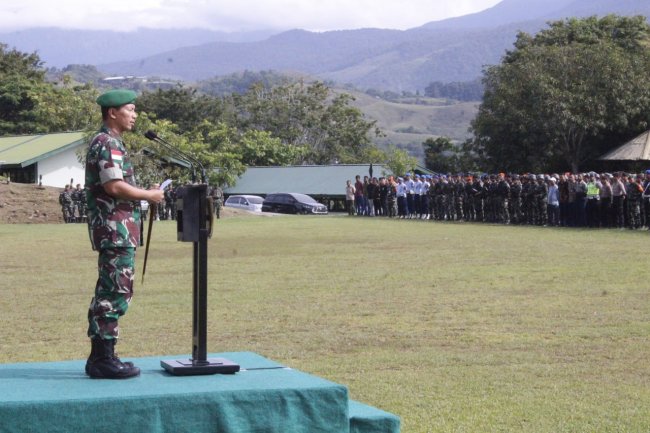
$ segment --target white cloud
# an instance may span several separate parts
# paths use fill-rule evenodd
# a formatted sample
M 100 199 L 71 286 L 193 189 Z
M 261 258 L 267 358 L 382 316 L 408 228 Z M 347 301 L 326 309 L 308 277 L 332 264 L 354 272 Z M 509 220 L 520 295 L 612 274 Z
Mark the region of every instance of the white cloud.
M 163 28 L 179 28 L 196 27 L 228 31 L 299 28 L 317 31 L 371 27 L 401 29 L 416 27 L 431 21 L 472 13 L 492 6 L 501 0 L 325 0 L 113 0 L 109 2 L 100 2 L 93 0 L 2 0 L 0 7 L 0 28 L 4 32 L 34 27 L 50 27 L 96 29 L 133 30 L 138 27 Z

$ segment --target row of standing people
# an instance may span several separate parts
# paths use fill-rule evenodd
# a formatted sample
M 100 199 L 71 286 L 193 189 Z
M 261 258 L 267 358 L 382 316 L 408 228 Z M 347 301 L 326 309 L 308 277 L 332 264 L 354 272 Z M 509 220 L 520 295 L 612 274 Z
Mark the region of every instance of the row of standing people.
M 86 222 L 86 197 L 84 189 L 78 183 L 75 188 L 68 184 L 69 185 L 65 185 L 64 190 L 60 192 L 58 200 L 62 211 L 63 220 L 65 223 Z
M 578 227 L 612 227 L 636 229 L 650 226 L 650 170 L 640 174 L 615 173 L 551 174 L 507 175 L 503 173 L 492 175 L 473 176 L 453 175 L 413 175 L 407 174 L 403 177 L 388 177 L 374 178 L 357 176 L 354 183 L 347 181 L 346 190 L 346 202 L 349 215 L 384 216 L 411 219 L 428 219 L 440 221 L 470 221 L 509 224 Z

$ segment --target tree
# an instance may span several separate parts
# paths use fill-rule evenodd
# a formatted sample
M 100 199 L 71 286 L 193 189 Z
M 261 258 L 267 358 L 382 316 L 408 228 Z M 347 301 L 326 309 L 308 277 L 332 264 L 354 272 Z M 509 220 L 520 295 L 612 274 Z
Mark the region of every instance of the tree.
M 245 70 L 245 71 L 223 76 L 219 76 L 197 83 L 198 90 L 208 95 L 220 97 L 225 97 L 234 94 L 245 94 L 254 84 L 260 84 L 267 89 L 279 85 L 288 84 L 295 81 L 295 79 L 287 75 L 270 70 L 262 71 L 253 71 Z
M 360 110 L 351 106 L 352 96 L 345 94 L 334 94 L 322 83 L 305 84 L 301 82 L 268 87 L 262 82 L 255 82 L 244 94 L 216 97 L 200 94 L 195 90 L 179 86 L 174 89 L 143 93 L 138 99 L 138 110 L 149 114 L 152 118 L 168 120 L 177 125 L 179 134 L 201 132 L 203 142 L 210 143 L 211 130 L 221 123 L 236 129 L 239 135 L 227 134 L 231 142 L 242 147 L 233 151 L 242 155 L 241 163 L 256 165 L 276 165 L 310 163 L 324 164 L 338 161 L 344 163 L 367 162 L 372 153 L 371 133 L 380 134 L 374 122 L 366 120 Z
M 434 139 L 430 138 L 423 142 L 422 145 L 424 149 L 425 159 L 425 165 L 428 169 L 438 173 L 457 172 L 459 167 L 458 161 L 459 159 L 458 152 L 450 138 L 446 137 L 439 137 Z
M 242 134 L 238 138 L 238 142 L 233 150 L 240 152 L 242 164 L 249 166 L 263 166 L 267 165 L 280 166 L 296 164 L 308 151 L 307 147 L 291 146 L 287 146 L 283 144 L 279 138 L 273 137 L 267 131 L 250 130 Z
M 6 44 L 0 44 L 0 134 L 14 134 L 33 133 L 37 127 L 36 117 L 34 111 L 37 104 L 37 95 L 47 87 L 45 80 L 45 71 L 42 67 L 42 63 L 37 53 L 27 54 L 14 49 L 9 50 Z
M 308 86 L 301 82 L 277 86 L 269 89 L 258 83 L 252 86 L 246 94 L 233 96 L 234 105 L 237 112 L 238 127 L 242 130 L 263 130 L 280 139 L 284 145 L 309 148 L 309 152 L 305 154 L 301 162 L 305 163 L 326 164 L 336 162 L 350 163 L 364 161 L 372 144 L 369 134 L 379 135 L 380 131 L 376 127 L 375 122 L 366 120 L 360 110 L 350 105 L 353 98 L 350 94 L 332 95 L 330 89 L 319 81 Z
M 553 23 L 534 37 L 524 33 L 518 35 L 514 50 L 507 53 L 500 65 L 488 67 L 484 73 L 485 94 L 477 116 L 472 123 L 474 138 L 471 148 L 482 158 L 485 170 L 532 171 L 577 169 L 596 158 L 613 146 L 645 129 L 650 120 L 650 28 L 642 16 L 630 18 L 610 15 L 603 18 L 570 19 Z
M 196 90 L 179 85 L 174 88 L 166 90 L 159 89 L 154 92 L 143 92 L 138 98 L 137 102 L 138 110 L 144 112 L 158 119 L 166 119 L 177 125 L 181 133 L 190 131 L 205 120 L 215 123 L 223 119 L 224 107 L 222 101 L 218 98 L 198 94 Z
M 481 100 L 483 93 L 483 85 L 479 79 L 467 82 L 459 82 L 445 83 L 436 81 L 429 84 L 424 91 L 425 96 L 436 98 L 447 98 L 462 101 L 477 101 Z
M 61 85 L 57 86 L 53 85 L 42 86 L 41 91 L 33 97 L 36 102 L 34 109 L 34 116 L 35 126 L 32 132 L 57 132 L 86 130 L 100 123 L 101 116 L 95 101 L 99 93 L 91 84 L 79 85 L 71 85 L 71 77 L 65 76 Z
M 417 165 L 417 159 L 409 155 L 406 151 L 396 148 L 393 144 L 388 148 L 386 165 L 390 168 L 391 172 L 397 176 L 400 176 L 414 171 Z
M 37 54 L 29 54 L 7 49 L 6 45 L 0 44 L 0 134 L 33 134 L 83 130 L 91 127 L 99 122 L 99 113 L 95 102 L 98 92 L 92 85 L 74 85 L 71 78 L 67 76 L 62 77 L 61 83 L 52 83 L 45 80 L 46 73 Z

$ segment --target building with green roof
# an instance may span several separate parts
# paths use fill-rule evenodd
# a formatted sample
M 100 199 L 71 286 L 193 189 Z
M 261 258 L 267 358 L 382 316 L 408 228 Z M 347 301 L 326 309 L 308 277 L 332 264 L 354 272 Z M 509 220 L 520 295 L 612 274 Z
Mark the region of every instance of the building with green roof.
M 286 192 L 293 192 L 311 195 L 315 198 L 340 196 L 344 197 L 347 179 L 354 182 L 356 174 L 362 177 L 370 175 L 370 164 L 339 164 L 337 165 L 312 165 L 269 167 L 249 167 L 246 171 L 237 181 L 236 185 L 224 189 L 225 195 L 241 194 L 266 195 L 271 193 Z M 382 165 L 372 165 L 372 177 L 391 176 L 390 168 Z
M 84 135 L 81 131 L 49 134 L 13 136 L 0 137 L 0 173 L 11 177 L 12 182 L 25 183 L 40 183 L 45 186 L 62 187 L 72 182 L 84 184 L 84 168 L 77 158 L 77 151 L 85 146 Z

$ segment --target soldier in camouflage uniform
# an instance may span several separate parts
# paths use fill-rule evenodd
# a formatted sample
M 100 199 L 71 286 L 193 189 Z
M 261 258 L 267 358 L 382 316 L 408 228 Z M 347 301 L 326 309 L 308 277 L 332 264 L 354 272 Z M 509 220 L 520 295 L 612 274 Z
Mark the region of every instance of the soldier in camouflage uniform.
M 490 175 L 486 183 L 486 200 L 485 213 L 486 221 L 492 223 L 497 222 L 498 206 L 498 184 L 496 179 L 496 175 Z
M 220 213 L 223 206 L 223 191 L 219 186 L 215 186 L 212 190 L 211 193 L 212 199 L 213 197 L 214 211 L 217 219 L 221 218 L 220 217 Z
M 476 220 L 480 222 L 485 222 L 485 208 L 484 203 L 486 196 L 487 192 L 485 182 L 486 176 L 477 176 L 473 186 L 473 188 L 476 192 L 474 194 L 474 205 L 476 216 Z
M 548 223 L 547 198 L 548 198 L 548 187 L 545 179 L 543 175 L 537 175 L 537 183 L 534 192 L 534 201 L 535 213 L 537 217 L 536 224 L 542 226 L 546 226 Z
M 645 170 L 645 178 L 643 181 L 643 213 L 645 217 L 643 221 L 644 221 L 646 229 L 650 229 L 650 170 Z
M 629 182 L 626 187 L 626 200 L 628 228 L 631 229 L 638 229 L 642 227 L 641 212 L 643 189 L 642 180 L 643 182 L 642 176 L 640 175 L 636 177 L 630 176 L 629 178 Z
M 94 378 L 126 378 L 139 375 L 140 370 L 129 362 L 122 362 L 113 350 L 118 336 L 118 318 L 126 313 L 133 293 L 135 251 L 140 241 L 140 199 L 159 204 L 163 199 L 163 192 L 159 190 L 145 190 L 137 187 L 133 168 L 121 134 L 132 129 L 137 117 L 134 104 L 136 93 L 126 90 L 112 90 L 101 95 L 96 101 L 102 108 L 103 125 L 88 147 L 85 178 L 89 234 L 93 249 L 98 252 L 98 277 L 93 298 L 88 311 L 88 335 L 91 339 L 91 352 L 86 365 L 86 374 Z
M 440 210 L 441 220 L 453 220 L 453 188 L 446 176 L 443 176 L 441 186 L 441 199 L 440 203 L 441 207 Z
M 66 184 L 64 190 L 60 193 L 59 198 L 59 202 L 61 206 L 63 218 L 65 223 L 73 222 L 74 216 L 74 208 L 71 191 L 71 186 Z
M 534 225 L 538 217 L 537 216 L 534 197 L 535 191 L 537 187 L 536 176 L 532 174 L 526 175 L 525 181 L 522 186 L 522 203 L 525 223 L 529 225 Z
M 74 206 L 74 210 L 73 215 L 76 215 L 76 222 L 83 222 L 85 215 L 85 193 L 80 184 L 76 184 L 76 188 L 71 195 Z
M 175 220 L 176 212 L 176 192 L 174 188 L 170 185 L 169 187 L 165 189 L 164 193 L 165 211 L 166 216 L 167 214 L 168 219 Z
M 465 200 L 465 183 L 461 175 L 455 175 L 454 178 L 453 188 L 454 206 L 454 221 L 461 221 L 465 220 L 464 208 L 463 204 Z
M 466 221 L 476 221 L 476 216 L 474 206 L 473 196 L 474 192 L 474 187 L 473 180 L 472 176 L 468 175 L 465 179 L 464 188 L 463 195 L 464 193 L 464 200 L 463 204 L 464 208 L 463 213 Z
M 517 224 L 522 224 L 522 205 L 521 201 L 522 195 L 522 183 L 520 179 L 519 175 L 514 175 L 512 179 L 510 191 L 510 203 L 511 213 L 510 211 L 511 222 Z
M 442 179 L 436 175 L 433 180 L 434 181 L 431 190 L 431 197 L 433 209 L 433 216 L 434 220 L 440 221 L 444 219 L 442 200 L 443 202 L 443 188 Z
M 509 203 L 510 197 L 510 184 L 506 181 L 504 173 L 500 173 L 497 180 L 495 206 L 496 216 L 496 222 L 504 224 L 509 224 L 510 222 Z

